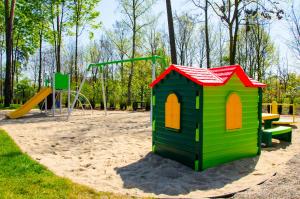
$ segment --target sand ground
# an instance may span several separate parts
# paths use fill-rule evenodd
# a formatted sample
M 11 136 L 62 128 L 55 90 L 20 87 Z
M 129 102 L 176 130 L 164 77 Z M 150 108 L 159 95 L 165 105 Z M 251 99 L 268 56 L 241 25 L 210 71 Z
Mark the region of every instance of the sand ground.
M 189 168 L 172 160 L 166 159 L 151 153 L 151 135 L 150 112 L 130 112 L 112 111 L 105 117 L 103 111 L 84 111 L 76 111 L 68 122 L 65 117 L 45 117 L 37 111 L 32 111 L 31 114 L 21 119 L 13 120 L 0 120 L 0 127 L 7 131 L 21 148 L 25 152 L 58 175 L 66 177 L 76 182 L 87 185 L 98 190 L 138 196 L 171 197 L 181 197 L 196 198 L 222 195 L 253 187 L 248 191 L 240 194 L 240 197 L 250 197 L 254 192 L 250 191 L 261 188 L 254 185 L 271 178 L 276 173 L 280 175 L 290 172 L 290 166 L 300 154 L 300 137 L 298 128 L 293 130 L 293 144 L 274 142 L 274 147 L 263 149 L 261 156 L 239 160 L 200 172 L 195 172 Z M 5 111 L 1 111 L 0 116 L 4 116 Z

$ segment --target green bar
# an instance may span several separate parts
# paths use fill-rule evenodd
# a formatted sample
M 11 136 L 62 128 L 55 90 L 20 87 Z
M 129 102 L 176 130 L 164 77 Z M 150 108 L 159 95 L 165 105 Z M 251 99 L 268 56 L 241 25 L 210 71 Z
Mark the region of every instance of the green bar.
M 155 150 L 156 146 L 154 144 L 152 147 L 152 152 L 155 153 Z
M 200 96 L 196 96 L 196 109 L 200 109 Z
M 102 68 L 102 67 L 107 65 L 114 64 L 130 62 L 141 61 L 145 61 L 150 60 L 155 63 L 157 59 L 161 59 L 162 60 L 164 65 L 166 65 L 165 58 L 164 58 L 160 56 L 154 55 L 155 56 L 146 57 L 132 58 L 134 59 L 119 60 L 106 62 L 98 63 L 94 63 L 89 65 L 88 70 L 89 70 L 94 67 L 97 67 Z
M 200 138 L 199 128 L 196 129 L 195 141 L 198 142 L 199 142 Z
M 155 131 L 155 120 L 153 120 L 152 123 L 152 131 Z
M 152 105 L 155 106 L 156 97 L 154 96 L 152 96 Z
M 195 160 L 195 164 L 194 162 L 195 166 L 195 171 L 199 171 L 199 160 Z

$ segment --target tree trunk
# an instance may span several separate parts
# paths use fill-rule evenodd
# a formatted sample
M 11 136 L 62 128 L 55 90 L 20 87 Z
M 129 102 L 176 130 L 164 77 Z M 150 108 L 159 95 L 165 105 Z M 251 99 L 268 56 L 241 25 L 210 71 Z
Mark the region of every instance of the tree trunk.
M 130 105 L 132 100 L 131 97 L 132 93 L 131 92 L 132 82 L 134 71 L 134 64 L 135 63 L 131 62 L 130 71 L 128 82 L 128 90 L 127 94 L 128 92 L 127 104 Z M 132 47 L 132 54 L 131 58 L 134 58 L 135 57 L 136 41 L 136 33 L 134 30 L 133 34 Z
M 13 25 L 14 15 L 16 0 L 12 0 L 10 8 L 9 7 L 9 0 L 5 0 L 5 13 L 6 33 L 6 65 L 5 84 L 5 90 L 4 88 L 5 96 L 4 107 L 9 107 L 12 99 L 12 92 L 11 87 L 12 83 L 12 79 L 11 75 L 12 71 L 12 59 L 13 39 Z
M 167 14 L 168 21 L 169 37 L 170 46 L 171 54 L 171 58 L 172 64 L 177 64 L 177 59 L 176 48 L 175 37 L 174 28 L 172 12 L 171 2 L 170 0 L 166 0 L 166 4 Z
M 206 50 L 207 64 L 207 68 L 210 68 L 210 46 L 209 37 L 208 16 L 208 0 L 205 0 L 205 11 L 204 9 L 205 13 L 205 34 Z
M 132 1 L 133 15 L 133 25 L 132 29 L 133 33 L 132 40 L 132 55 L 131 57 L 132 59 L 135 58 L 136 44 L 136 19 L 137 21 L 136 12 L 136 4 L 135 0 Z M 127 95 L 128 93 L 127 100 L 127 104 L 130 105 L 132 100 L 131 97 L 132 93 L 131 92 L 131 87 L 134 71 L 134 64 L 132 61 L 131 64 L 130 69 L 128 82 L 127 89 Z
M 2 93 L 3 89 L 3 70 L 2 72 L 3 68 L 2 62 L 3 60 L 3 55 L 2 44 L 1 42 L 0 51 L 0 82 L 1 80 L 0 84 L 1 82 L 0 87 L 0 103 L 2 103 L 3 95 L 3 91 Z
M 78 88 L 78 30 L 79 26 L 78 21 L 78 14 L 77 17 L 76 26 L 75 41 L 75 77 L 76 87 L 76 91 Z
M 64 12 L 63 14 L 64 10 L 63 12 L 64 6 L 64 2 L 62 2 L 61 8 L 61 12 L 59 12 L 59 8 L 60 10 L 58 3 L 57 6 L 57 12 L 58 14 L 56 20 L 57 18 L 57 24 L 56 22 L 57 27 L 57 31 L 58 35 L 57 40 L 57 65 L 56 72 L 61 72 L 61 52 L 62 36 L 62 23 Z M 61 13 L 61 17 L 60 15 Z
M 40 91 L 42 84 L 42 52 L 43 36 L 43 30 L 40 30 L 39 35 L 39 45 L 40 43 L 39 48 L 39 64 L 38 79 L 38 91 Z
M 3 47 L 2 49 L 3 45 L 3 43 L 2 41 L 0 48 L 0 82 L 1 80 L 0 84 L 1 82 L 0 87 L 0 103 L 4 103 L 2 102 L 3 98 L 3 64 L 2 66 L 3 62 Z M 2 33 L 1 36 L 2 38 Z M 3 39 L 4 41 L 4 38 Z
M 233 52 L 232 57 L 231 64 L 236 64 L 235 62 L 236 54 L 237 44 L 237 40 L 239 28 L 239 23 L 238 21 L 239 19 L 237 14 L 235 21 L 235 25 L 233 39 L 232 54 Z
M 14 97 L 14 81 L 17 68 L 17 61 L 18 45 L 18 40 L 19 40 L 17 37 L 16 48 L 15 46 L 15 51 L 12 51 L 12 72 L 11 77 L 12 81 L 11 83 L 12 97 L 12 101 Z
M 232 26 L 233 25 L 229 24 L 229 59 L 230 65 L 234 64 L 233 48 L 233 33 Z

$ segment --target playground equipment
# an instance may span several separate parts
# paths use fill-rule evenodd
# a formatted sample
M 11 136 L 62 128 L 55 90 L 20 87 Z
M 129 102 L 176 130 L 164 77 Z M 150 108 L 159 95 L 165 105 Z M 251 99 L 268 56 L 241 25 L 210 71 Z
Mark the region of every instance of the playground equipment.
M 47 87 L 42 89 L 34 96 L 22 106 L 18 109 L 14 111 L 7 114 L 7 117 L 11 119 L 14 119 L 19 118 L 23 116 L 27 113 L 33 108 L 46 98 L 47 98 L 48 95 L 52 93 L 52 89 Z
M 291 112 L 291 117 L 279 117 L 281 118 L 277 121 L 274 121 L 273 124 L 282 125 L 292 125 L 296 124 L 296 118 L 297 114 L 296 112 L 297 108 L 296 104 L 278 103 L 275 101 L 271 102 L 273 103 L 262 103 L 264 104 L 262 105 L 267 107 L 267 111 L 268 113 L 277 114 L 282 114 L 278 112 L 279 107 L 281 108 L 281 112 L 284 109 L 288 109 L 289 114 Z M 292 111 L 290 111 L 291 109 Z
M 176 160 L 199 171 L 227 162 L 246 157 L 254 156 L 260 154 L 262 119 L 262 89 L 266 85 L 249 78 L 239 65 L 227 66 L 209 69 L 188 67 L 172 65 L 154 81 L 150 85 L 152 88 L 153 97 L 152 102 L 153 110 L 152 133 L 152 151 L 162 156 Z
M 71 97 L 73 94 L 74 98 L 77 94 L 77 92 L 73 91 L 71 91 L 70 86 L 71 84 L 70 79 L 70 75 L 66 74 L 56 73 L 53 72 L 52 79 L 46 79 L 44 83 L 45 83 L 45 87 L 43 88 L 35 95 L 28 101 L 18 109 L 14 111 L 7 114 L 7 118 L 12 119 L 20 118 L 26 114 L 44 100 L 42 107 L 46 108 L 45 109 L 46 115 L 48 111 L 48 105 L 50 105 L 51 109 L 52 116 L 55 116 L 56 112 L 56 106 L 58 106 L 60 110 L 60 115 L 62 112 L 62 96 L 64 92 L 67 92 L 67 101 L 68 119 L 73 109 L 71 111 Z M 89 101 L 85 96 L 78 92 L 78 96 L 80 96 L 92 107 Z M 73 103 L 75 104 L 77 100 L 79 103 L 83 108 L 83 103 L 80 101 L 78 97 L 77 98 Z M 50 103 L 48 100 L 48 95 L 49 97 L 52 93 L 52 99 Z M 58 104 L 55 102 L 59 102 Z
M 104 82 L 103 67 L 108 65 L 115 64 L 132 62 L 141 61 L 151 61 L 152 63 L 152 80 L 154 80 L 156 76 L 155 67 L 157 60 L 161 60 L 164 67 L 166 66 L 165 58 L 155 55 L 154 56 L 144 57 L 135 58 L 131 59 L 121 60 L 112 61 L 99 63 L 94 63 L 89 65 L 88 68 L 85 73 L 82 81 L 80 85 L 70 110 L 70 114 L 71 113 L 79 96 L 79 94 L 84 84 L 87 77 L 87 73 L 91 70 L 98 68 L 100 69 L 101 75 L 102 92 L 104 105 L 105 115 L 107 115 L 106 99 L 106 95 L 104 89 Z M 150 116 L 152 119 L 152 106 L 151 107 L 151 116 Z M 151 102 L 152 105 L 152 102 L 151 100 Z M 151 98 L 152 101 L 152 97 Z
M 47 113 L 48 102 L 47 97 L 52 93 L 52 109 L 52 116 L 55 116 L 56 111 L 56 107 L 57 95 L 60 99 L 58 100 L 61 114 L 62 110 L 62 95 L 66 90 L 68 93 L 68 119 L 75 107 L 77 100 L 83 106 L 79 99 L 81 95 L 92 109 L 92 107 L 89 101 L 81 92 L 83 86 L 87 77 L 88 72 L 92 69 L 99 68 L 101 72 L 102 91 L 104 102 L 105 115 L 107 115 L 106 99 L 106 95 L 104 91 L 104 83 L 103 70 L 102 72 L 103 67 L 108 65 L 121 63 L 141 61 L 152 61 L 152 80 L 156 79 L 155 78 L 155 67 L 157 60 L 161 61 L 164 67 L 166 66 L 165 58 L 155 55 L 153 56 L 136 58 L 132 59 L 112 61 L 108 62 L 96 63 L 90 64 L 84 74 L 83 79 L 80 85 L 78 90 L 74 93 L 70 88 L 70 76 L 59 73 L 52 73 L 53 75 L 51 81 L 49 79 L 45 81 L 46 88 L 42 90 L 33 97 L 30 100 L 17 110 L 13 112 L 7 114 L 7 117 L 12 119 L 21 117 L 27 113 L 38 104 L 44 100 L 45 112 Z M 71 104 L 71 96 L 75 96 L 73 101 Z M 51 83 L 51 88 L 49 87 L 49 83 Z M 151 107 L 151 116 L 152 114 L 152 105 Z

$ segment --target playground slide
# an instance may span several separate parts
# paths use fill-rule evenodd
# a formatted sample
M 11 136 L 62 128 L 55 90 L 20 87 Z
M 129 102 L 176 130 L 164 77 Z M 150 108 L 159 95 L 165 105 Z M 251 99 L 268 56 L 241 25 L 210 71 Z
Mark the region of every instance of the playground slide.
M 6 116 L 11 119 L 14 119 L 22 117 L 43 100 L 50 94 L 52 93 L 52 89 L 47 87 L 42 89 L 35 95 L 23 105 L 18 109 L 14 111 L 7 114 Z

